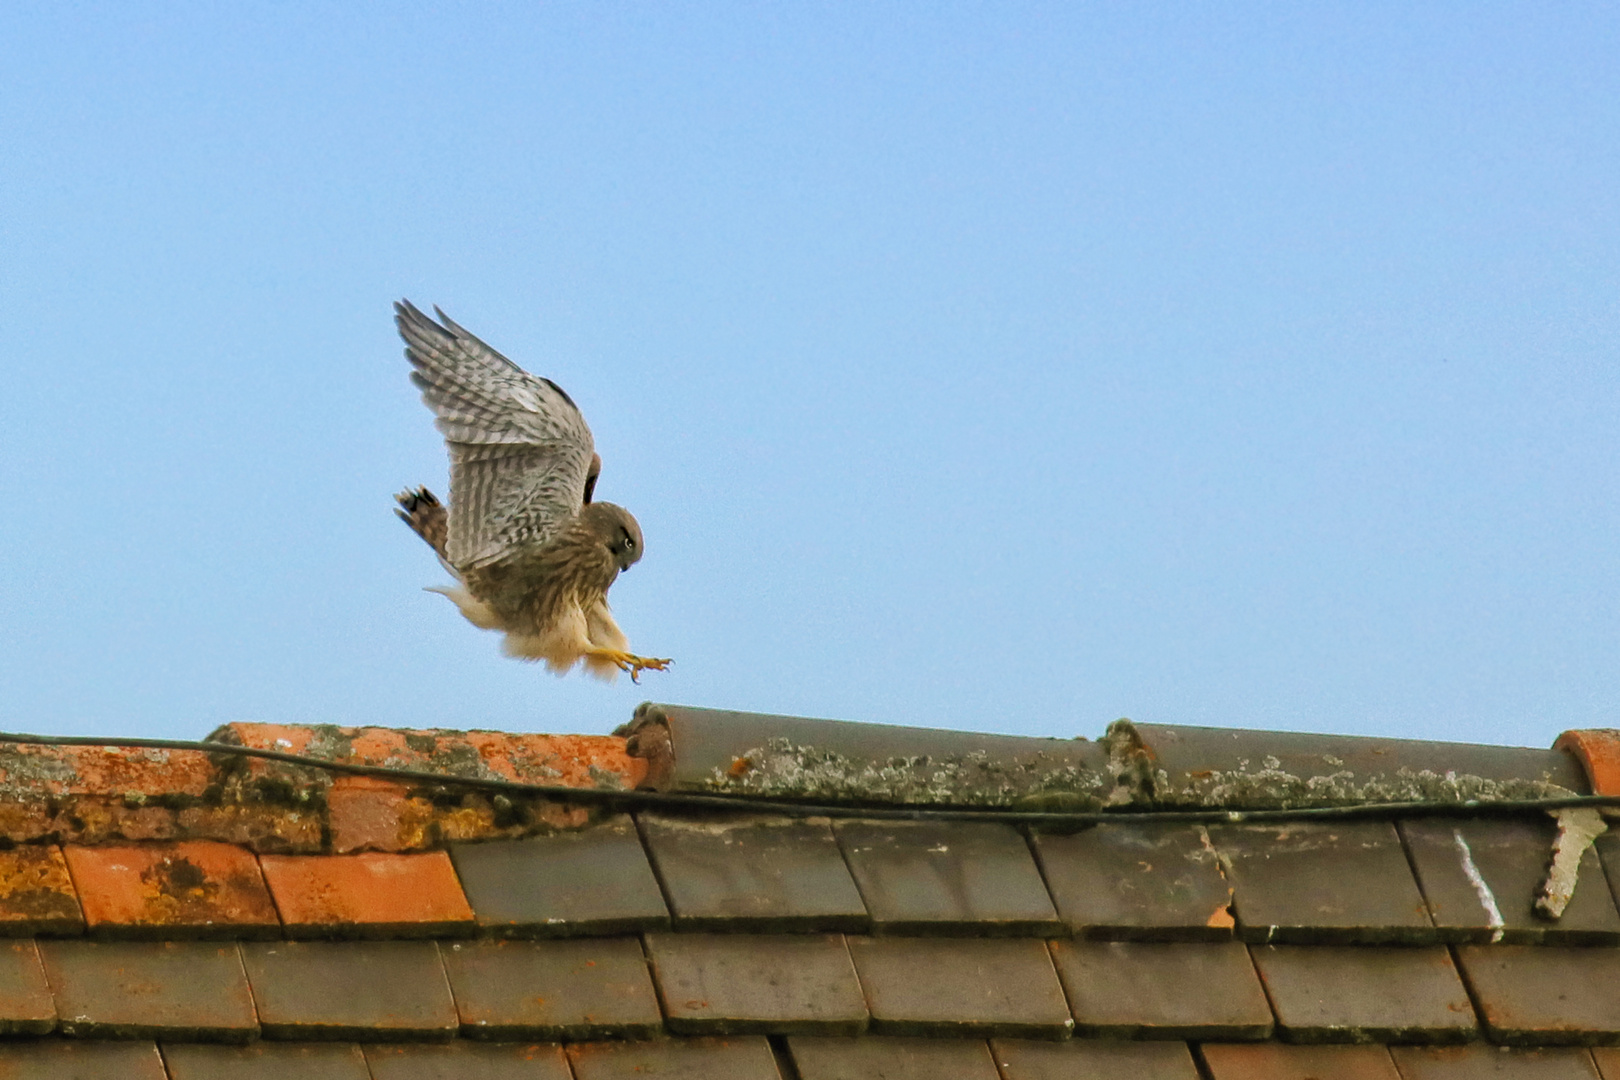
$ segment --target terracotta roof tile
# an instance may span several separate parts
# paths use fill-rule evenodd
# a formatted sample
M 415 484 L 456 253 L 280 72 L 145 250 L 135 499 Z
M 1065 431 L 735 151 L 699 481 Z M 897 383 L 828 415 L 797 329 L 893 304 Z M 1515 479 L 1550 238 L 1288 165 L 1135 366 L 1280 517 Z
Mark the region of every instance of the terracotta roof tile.
M 857 1078 L 881 1077 L 885 1080 L 934 1080 L 947 1077 L 951 1080 L 998 1080 L 997 1068 L 984 1039 L 931 1039 L 900 1037 L 814 1037 L 796 1036 L 786 1040 L 799 1080 L 853 1080 Z
M 450 1039 L 458 1032 L 459 1020 L 435 942 L 390 941 L 244 943 L 241 948 L 264 1036 L 269 1039 L 386 1041 Z
M 55 998 L 63 1034 L 90 1039 L 167 1038 L 190 1041 L 246 1042 L 259 1034 L 253 1001 L 236 944 L 201 942 L 127 942 L 41 941 L 39 946 L 46 976 Z
M 585 828 L 522 840 L 458 844 L 450 847 L 450 856 L 481 930 L 513 936 L 549 936 L 613 934 L 668 928 L 669 913 L 634 824 L 628 815 L 619 815 Z
M 1457 959 L 1479 1009 L 1479 1014 L 1491 1040 L 1511 1045 L 1612 1043 L 1620 1039 L 1620 995 L 1614 992 L 1620 984 L 1620 947 L 1558 948 L 1544 946 L 1498 945 L 1457 947 Z
M 1034 849 L 1061 917 L 1075 935 L 1089 938 L 1179 941 L 1218 941 L 1231 939 L 1234 920 L 1231 910 L 1232 892 L 1203 826 L 1146 823 L 1127 825 L 1102 824 L 1069 835 L 1037 831 L 1033 836 Z
M 1620 1048 L 1610 1047 L 1595 1047 L 1590 1050 L 1594 1061 L 1603 1080 L 1620 1080 Z
M 1206 1044 L 1200 1049 L 1212 1080 L 1402 1080 L 1387 1048 L 1380 1046 L 1294 1046 L 1275 1043 L 1250 1044 Z
M 1392 1054 L 1404 1080 L 1602 1080 L 1589 1051 L 1583 1048 L 1516 1049 L 1477 1043 L 1465 1046 L 1437 1047 L 1394 1047 Z
M 1263 1039 L 1271 1034 L 1274 1019 L 1246 948 L 1241 943 L 1077 942 L 1053 941 L 1049 947 L 1072 1009 L 1077 1033 L 1108 1038 Z
M 1172 1080 L 1200 1080 L 1200 1075 L 1187 1045 L 1180 1042 L 1077 1039 L 1061 1043 L 1032 1040 L 993 1039 L 991 1048 L 1003 1080 Z
M 989 1035 L 1059 1039 L 1068 1036 L 1074 1024 L 1045 944 L 1038 940 L 850 937 L 847 941 L 866 996 L 874 1031 L 893 1034 L 942 1036 Z
M 121 1080 L 170 1080 L 156 1044 L 149 1040 L 129 1041 L 52 1040 L 43 1042 L 9 1044 L 0 1049 L 0 1058 L 8 1072 L 7 1080 L 101 1080 L 106 1077 Z
M 388 937 L 437 936 L 472 931 L 473 917 L 449 858 L 443 851 L 418 854 L 371 853 L 345 856 L 262 856 L 260 865 L 289 937 Z
M 860 931 L 871 922 L 827 820 L 798 820 L 745 815 L 714 819 L 691 819 L 644 813 L 636 817 L 679 929 L 778 932 Z
M 85 920 L 90 931 L 104 937 L 139 937 L 166 940 L 207 937 L 248 939 L 280 937 L 281 925 L 253 853 L 237 846 L 210 841 L 185 841 L 155 844 L 90 847 L 71 845 L 65 849 L 66 861 L 83 902 Z
M 80 933 L 84 927 L 84 916 L 61 849 L 55 844 L 32 844 L 0 852 L 0 933 L 22 935 L 62 935 Z
M 573 1080 L 566 1058 L 560 1045 L 545 1043 L 485 1044 L 460 1041 L 448 1044 L 406 1045 L 368 1045 L 363 1049 L 370 1068 L 370 1080 Z
M 572 1043 L 565 1048 L 576 1080 L 637 1080 L 653 1074 L 664 1080 L 781 1080 L 771 1047 L 764 1036 L 742 1036 L 730 1038 L 663 1039 L 643 1042 L 599 1043 Z
M 638 938 L 613 937 L 546 941 L 503 940 L 447 943 L 440 948 L 464 1034 L 477 1039 L 559 1039 L 650 1038 L 662 1032 L 663 1016 Z
M 833 828 L 871 918 L 874 933 L 1051 936 L 1065 932 L 1023 834 L 1009 826 L 991 823 L 839 821 Z
M 28 939 L 0 942 L 0 1035 L 11 1036 L 48 1034 L 56 1028 L 57 1016 L 54 1001 L 41 962 L 35 941 Z
M 647 946 L 670 1029 L 679 1034 L 858 1034 L 866 1028 L 868 1017 L 860 983 L 842 935 L 661 934 L 647 934 Z
M 1272 1004 L 1281 1037 L 1293 1042 L 1331 1042 L 1442 1043 L 1466 1041 L 1477 1033 L 1473 1008 L 1447 950 L 1439 946 L 1416 948 L 1377 946 L 1257 946 L 1250 949 Z
M 291 1076 L 302 1080 L 372 1080 L 360 1048 L 352 1044 L 294 1044 L 261 1042 L 243 1046 L 167 1043 L 162 1047 L 171 1080 L 285 1080 Z

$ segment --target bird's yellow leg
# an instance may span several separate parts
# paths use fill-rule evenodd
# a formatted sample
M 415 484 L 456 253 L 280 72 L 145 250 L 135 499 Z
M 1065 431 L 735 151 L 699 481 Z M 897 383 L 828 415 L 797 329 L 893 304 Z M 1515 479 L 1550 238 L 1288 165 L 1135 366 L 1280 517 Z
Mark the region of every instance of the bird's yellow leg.
M 624 651 L 602 648 L 592 648 L 585 655 L 608 661 L 629 674 L 633 682 L 639 683 L 639 675 L 642 670 L 666 671 L 672 660 L 668 658 L 641 657 Z

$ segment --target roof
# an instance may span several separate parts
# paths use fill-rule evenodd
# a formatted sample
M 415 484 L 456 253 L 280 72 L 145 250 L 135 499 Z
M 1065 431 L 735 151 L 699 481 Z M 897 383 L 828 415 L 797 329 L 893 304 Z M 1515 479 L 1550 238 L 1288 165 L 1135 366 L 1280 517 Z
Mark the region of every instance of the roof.
M 210 743 L 460 780 L 346 774 L 284 760 L 162 747 L 0 744 L 0 1078 L 320 1078 L 332 1080 L 612 1080 L 650 1075 L 725 1080 L 1140 1078 L 1144 1080 L 1460 1080 L 1489 1076 L 1620 1080 L 1620 948 L 1620 851 L 1586 794 L 1620 795 L 1620 732 L 1574 731 L 1546 750 L 1118 723 L 1098 739 L 1042 740 L 645 705 L 618 737 L 238 725 L 213 732 Z

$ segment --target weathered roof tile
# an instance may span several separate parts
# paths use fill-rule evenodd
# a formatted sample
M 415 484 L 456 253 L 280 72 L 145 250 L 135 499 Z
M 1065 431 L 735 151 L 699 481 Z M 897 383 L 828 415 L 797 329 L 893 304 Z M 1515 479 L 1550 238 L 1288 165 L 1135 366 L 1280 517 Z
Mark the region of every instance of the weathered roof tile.
M 1292 1042 L 1333 1042 L 1440 1043 L 1465 1041 L 1476 1034 L 1476 1022 L 1469 998 L 1445 947 L 1255 946 L 1251 951 L 1273 1007 L 1281 1037 Z
M 786 1042 L 800 1080 L 943 1080 L 998 1080 L 997 1068 L 984 1039 L 933 1039 L 898 1037 L 792 1037 Z
M 69 845 L 64 854 L 80 894 L 88 929 L 99 936 L 169 940 L 192 938 L 272 939 L 281 936 L 281 925 L 253 853 L 238 846 L 210 841 L 184 841 L 167 843 L 89 847 Z
M 368 1045 L 364 1049 L 372 1080 L 573 1080 L 567 1061 L 560 1045 L 552 1043 L 511 1043 L 499 1044 L 458 1042 L 443 1044 Z
M 1614 991 L 1620 984 L 1620 947 L 1557 948 L 1548 946 L 1518 945 L 1458 946 L 1457 957 L 1491 1040 L 1511 1045 L 1612 1043 L 1620 1039 L 1620 995 Z
M 473 913 L 467 903 L 449 857 L 441 851 L 418 854 L 369 853 L 345 856 L 261 856 L 264 875 L 289 937 L 407 937 L 443 936 L 473 931 Z
M 1038 940 L 850 937 L 848 943 L 867 998 L 873 1030 L 900 1035 L 986 1035 L 1061 1039 L 1073 1029 L 1073 1021 L 1044 942 Z
M 120 1080 L 169 1080 L 157 1046 L 151 1041 L 50 1040 L 39 1042 L 17 1042 L 0 1045 L 0 1067 L 4 1067 L 6 1080 L 104 1080 L 113 1076 Z
M 266 1039 L 384 1041 L 449 1039 L 457 1032 L 459 1020 L 435 942 L 402 941 L 290 942 L 246 943 L 240 947 Z
M 1241 937 L 1250 942 L 1424 943 L 1438 940 L 1394 825 L 1386 821 L 1343 821 L 1326 823 L 1297 822 L 1274 825 L 1223 825 L 1210 827 L 1210 836 L 1226 861 L 1235 892 L 1234 904 Z
M 57 1016 L 53 997 L 43 969 L 36 944 L 33 940 L 24 939 L 0 942 L 0 1035 L 9 1036 L 47 1034 L 56 1028 Z
M 647 934 L 647 946 L 671 1031 L 682 1034 L 858 1034 L 867 1026 L 867 1011 L 860 983 L 841 935 L 658 934 Z
M 55 844 L 32 844 L 0 851 L 0 934 L 56 936 L 81 933 L 84 928 L 84 916 L 61 849 Z
M 1403 1080 L 1384 1046 L 1295 1046 L 1271 1042 L 1243 1044 L 1203 1044 L 1201 1052 L 1212 1080 Z
M 648 1038 L 661 1032 L 662 1017 L 640 942 L 634 937 L 554 940 L 492 940 L 446 943 L 440 949 L 465 1035 L 480 1039 L 563 1039 Z
M 260 1042 L 244 1046 L 229 1046 L 165 1042 L 163 1052 L 171 1080 L 286 1080 L 289 1076 L 302 1080 L 372 1080 L 360 1048 L 353 1044 L 297 1044 Z
M 70 940 L 40 942 L 41 957 L 65 1034 L 86 1038 L 170 1038 L 191 1041 L 245 1042 L 259 1034 L 254 1005 L 236 943 L 193 942 L 99 942 Z
M 667 928 L 669 915 L 632 819 L 624 814 L 586 828 L 528 839 L 460 844 L 450 847 L 450 855 L 480 929 L 515 936 L 559 936 L 579 934 L 612 934 Z
M 993 1039 L 991 1048 L 1003 1080 L 1178 1080 L 1199 1080 L 1199 1072 L 1186 1044 L 1178 1041 L 1133 1041 L 1076 1038 L 1062 1043 L 1035 1040 Z
M 753 815 L 698 819 L 642 814 L 637 817 L 676 924 L 679 929 L 770 932 L 857 931 L 866 928 L 870 920 L 826 819 L 787 819 Z
M 833 827 L 871 918 L 874 933 L 1005 935 L 1052 935 L 1064 930 L 1023 835 L 1010 826 L 993 823 L 840 821 Z
M 1134 823 L 1127 825 L 1104 824 L 1070 834 L 1036 832 L 1033 836 L 1034 848 L 1061 917 L 1075 935 L 1089 938 L 1194 941 L 1229 940 L 1232 936 L 1231 888 L 1224 877 L 1217 854 L 1201 825 Z
M 666 1080 L 782 1080 L 771 1047 L 764 1036 L 741 1036 L 728 1038 L 663 1039 L 644 1042 L 599 1043 L 572 1043 L 565 1048 L 576 1080 L 637 1080 L 650 1075 Z
M 1589 1051 L 1583 1048 L 1518 1049 L 1475 1043 L 1462 1046 L 1427 1047 L 1407 1046 L 1392 1047 L 1391 1053 L 1404 1080 L 1602 1080 Z
M 1273 1027 L 1272 1013 L 1245 946 L 1238 942 L 1194 943 L 1055 941 L 1049 947 L 1071 1007 L 1078 1034 L 1111 1038 L 1258 1039 L 1268 1037 Z

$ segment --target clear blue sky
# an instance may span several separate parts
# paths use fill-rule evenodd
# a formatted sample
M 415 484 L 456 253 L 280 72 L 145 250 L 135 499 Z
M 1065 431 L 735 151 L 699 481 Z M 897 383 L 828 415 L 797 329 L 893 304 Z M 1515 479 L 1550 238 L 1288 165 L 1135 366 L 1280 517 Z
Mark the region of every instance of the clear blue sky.
M 0 723 L 18 729 L 195 737 L 233 719 L 605 732 L 642 700 L 1026 733 L 1097 735 L 1111 718 L 1547 745 L 1562 728 L 1620 723 L 1620 9 L 1613 4 L 539 4 L 11 5 L 0 38 L 0 276 L 4 417 L 0 430 Z M 408 380 L 388 307 L 398 296 L 435 304 L 581 403 L 606 463 L 599 494 L 639 516 L 649 550 L 612 596 L 636 649 L 677 659 L 673 672 L 610 686 L 515 663 L 424 586 L 445 580 L 429 553 L 389 512 L 392 492 L 419 481 L 444 490 L 444 450 Z

